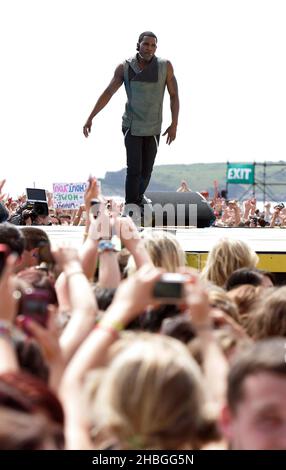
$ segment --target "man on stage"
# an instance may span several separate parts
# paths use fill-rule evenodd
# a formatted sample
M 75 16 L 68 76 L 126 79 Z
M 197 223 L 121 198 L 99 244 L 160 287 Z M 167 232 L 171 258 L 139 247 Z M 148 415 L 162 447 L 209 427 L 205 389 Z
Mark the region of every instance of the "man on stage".
M 86 138 L 91 131 L 92 120 L 107 104 L 113 95 L 120 87 L 124 83 L 127 96 L 127 101 L 122 121 L 122 127 L 127 157 L 127 173 L 125 185 L 125 204 L 138 204 L 143 210 L 144 200 L 144 193 L 149 183 L 159 143 L 161 130 L 163 101 L 166 85 L 170 96 L 170 101 L 172 120 L 171 124 L 162 135 L 167 135 L 166 143 L 170 145 L 176 136 L 179 108 L 178 88 L 172 65 L 168 60 L 162 59 L 155 55 L 157 47 L 157 36 L 148 30 L 139 35 L 136 55 L 126 60 L 117 67 L 110 83 L 101 95 L 95 105 L 83 128 L 83 132 Z

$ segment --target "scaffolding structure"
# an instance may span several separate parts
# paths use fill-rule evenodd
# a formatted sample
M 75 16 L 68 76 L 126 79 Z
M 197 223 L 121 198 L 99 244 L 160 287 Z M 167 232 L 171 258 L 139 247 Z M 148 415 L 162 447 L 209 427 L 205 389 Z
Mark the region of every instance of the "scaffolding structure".
M 278 202 L 278 199 L 270 187 L 284 186 L 286 185 L 286 162 L 280 162 L 255 162 L 251 163 L 254 167 L 254 182 L 248 185 L 248 187 L 244 193 L 240 196 L 239 200 L 243 200 L 250 193 L 252 193 L 252 197 L 256 197 L 257 190 L 260 189 L 262 193 L 263 197 L 263 202 L 265 203 L 267 199 Z M 271 179 L 272 178 L 279 174 L 280 178 L 284 178 L 282 177 L 285 176 L 284 182 L 267 181 L 267 167 L 278 167 L 281 168 L 271 175 Z M 256 167 L 262 167 L 262 174 L 257 177 L 256 173 Z M 228 194 L 228 186 L 236 183 L 229 183 L 226 177 L 226 194 Z M 227 170 L 230 162 L 227 162 Z

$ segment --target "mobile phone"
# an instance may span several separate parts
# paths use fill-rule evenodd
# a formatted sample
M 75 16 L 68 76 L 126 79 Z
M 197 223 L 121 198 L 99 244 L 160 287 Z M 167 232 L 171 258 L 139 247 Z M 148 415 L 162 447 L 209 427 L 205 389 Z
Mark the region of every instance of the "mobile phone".
M 0 277 L 4 269 L 6 261 L 7 258 L 10 253 L 10 248 L 5 244 L 0 244 Z
M 93 217 L 95 220 L 98 216 L 101 202 L 97 199 L 96 200 L 95 198 L 91 200 L 90 215 L 93 216 Z
M 51 302 L 50 301 L 50 296 L 48 290 L 37 288 L 32 289 L 27 289 L 21 296 L 19 304 L 19 309 L 18 314 L 30 318 L 44 327 L 47 327 L 48 319 L 48 306 Z
M 172 304 L 177 303 L 182 303 L 184 299 L 184 284 L 186 280 L 186 276 L 178 273 L 167 273 L 162 275 L 160 279 L 155 285 L 153 291 L 153 297 L 163 302 Z

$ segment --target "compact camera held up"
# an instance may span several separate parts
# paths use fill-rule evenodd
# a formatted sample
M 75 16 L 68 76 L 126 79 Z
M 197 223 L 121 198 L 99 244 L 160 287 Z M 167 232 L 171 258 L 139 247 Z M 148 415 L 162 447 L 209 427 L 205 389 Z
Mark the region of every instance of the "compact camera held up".
M 162 303 L 171 304 L 179 304 L 184 302 L 185 292 L 184 285 L 187 279 L 187 276 L 177 273 L 166 273 L 161 276 L 159 281 L 155 284 L 153 292 L 153 297 L 158 300 L 162 301 Z

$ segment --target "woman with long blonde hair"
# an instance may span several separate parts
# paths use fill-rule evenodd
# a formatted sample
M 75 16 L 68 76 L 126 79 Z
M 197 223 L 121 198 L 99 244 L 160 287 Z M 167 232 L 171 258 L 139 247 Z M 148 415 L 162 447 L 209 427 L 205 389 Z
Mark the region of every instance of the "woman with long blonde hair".
M 123 339 L 116 344 L 116 349 L 122 348 L 107 368 L 102 371 L 93 383 L 91 376 L 88 382 L 89 395 L 89 415 L 93 424 L 92 434 L 96 448 L 139 449 L 198 449 L 206 442 L 217 436 L 214 421 L 210 418 L 208 410 L 205 405 L 203 381 L 199 368 L 185 346 L 178 341 L 172 338 L 145 333 L 135 336 L 124 345 L 119 346 Z
M 179 267 L 184 267 L 186 263 L 185 253 L 174 235 L 168 232 L 162 230 L 158 231 L 154 231 L 144 230 L 141 235 L 146 249 L 155 267 L 162 267 L 168 272 L 176 272 Z M 130 256 L 127 266 L 127 273 L 129 275 L 135 272 L 135 265 L 134 261 Z
M 229 276 L 237 269 L 244 267 L 255 268 L 258 262 L 258 257 L 255 252 L 251 249 L 247 243 L 241 240 L 226 238 L 221 238 L 211 249 L 208 255 L 206 264 L 202 272 L 202 278 L 213 283 L 218 286 L 224 286 Z

